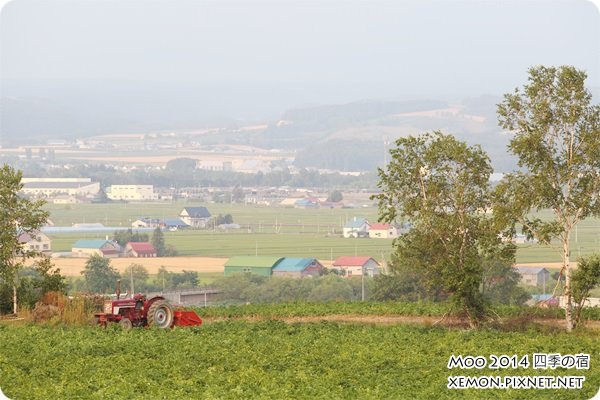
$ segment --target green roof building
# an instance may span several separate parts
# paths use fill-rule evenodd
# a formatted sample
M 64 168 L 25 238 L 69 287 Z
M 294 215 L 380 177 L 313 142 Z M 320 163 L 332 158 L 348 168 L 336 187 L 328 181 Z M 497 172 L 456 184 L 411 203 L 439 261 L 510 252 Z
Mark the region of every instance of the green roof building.
M 283 258 L 281 257 L 255 256 L 236 256 L 229 259 L 226 263 L 224 269 L 224 275 L 229 276 L 238 273 L 250 273 L 263 276 L 271 276 L 272 270 Z

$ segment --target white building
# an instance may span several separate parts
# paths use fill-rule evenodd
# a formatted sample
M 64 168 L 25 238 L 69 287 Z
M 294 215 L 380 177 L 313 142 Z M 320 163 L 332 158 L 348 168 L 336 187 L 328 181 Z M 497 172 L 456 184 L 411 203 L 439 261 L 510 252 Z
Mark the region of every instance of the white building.
M 22 192 L 25 194 L 36 197 L 54 197 L 62 195 L 84 197 L 91 197 L 97 194 L 100 190 L 100 186 L 98 182 L 92 182 L 90 178 L 22 178 L 23 187 Z
M 135 201 L 146 200 L 154 200 L 158 197 L 154 192 L 153 185 L 111 185 L 107 191 L 107 197 L 112 200 L 131 200 Z
M 210 219 L 211 215 L 206 207 L 199 206 L 197 207 L 185 207 L 181 212 L 179 216 L 182 221 L 188 225 L 194 228 L 205 228 L 207 223 Z
M 17 237 L 24 251 L 31 251 L 47 253 L 51 252 L 51 241 L 48 236 L 41 232 L 37 231 L 31 233 L 23 232 Z
M 369 222 L 364 218 L 358 217 L 354 217 L 350 220 L 349 220 L 343 228 L 343 237 L 348 238 L 355 237 L 353 238 L 362 237 L 367 237 L 370 226 Z

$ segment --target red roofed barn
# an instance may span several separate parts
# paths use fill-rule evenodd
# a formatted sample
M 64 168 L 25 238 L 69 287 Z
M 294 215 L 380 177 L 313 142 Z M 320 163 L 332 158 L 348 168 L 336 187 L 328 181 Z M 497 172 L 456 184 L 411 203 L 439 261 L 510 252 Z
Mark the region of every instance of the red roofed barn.
M 342 256 L 335 260 L 332 265 L 333 269 L 340 271 L 344 271 L 346 276 L 350 277 L 353 276 L 361 276 L 364 270 L 365 275 L 372 276 L 379 274 L 380 271 L 379 264 L 376 260 L 371 257 L 365 256 Z
M 126 246 L 125 252 L 128 257 L 136 257 L 140 258 L 151 257 L 156 257 L 157 255 L 156 250 L 152 244 L 147 242 L 129 242 Z

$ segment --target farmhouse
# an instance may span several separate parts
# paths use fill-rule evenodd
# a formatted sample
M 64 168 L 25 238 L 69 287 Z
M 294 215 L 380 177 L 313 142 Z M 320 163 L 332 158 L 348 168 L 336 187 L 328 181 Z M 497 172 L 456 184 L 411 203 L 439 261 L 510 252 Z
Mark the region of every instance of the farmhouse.
M 371 257 L 365 256 L 343 256 L 336 259 L 332 264 L 332 268 L 344 272 L 347 277 L 360 276 L 364 273 L 366 275 L 371 277 L 380 273 L 379 263 Z
M 108 240 L 97 239 L 93 240 L 79 240 L 72 246 L 72 257 L 89 257 L 93 255 L 98 255 L 105 258 L 114 258 L 119 256 L 120 250 L 120 246 L 116 243 Z
M 368 233 L 370 238 L 391 238 L 393 239 L 398 237 L 398 229 L 394 225 L 382 223 L 377 223 L 370 225 Z
M 37 231 L 32 233 L 23 232 L 18 236 L 18 240 L 22 247 L 22 250 L 27 251 L 33 251 L 47 253 L 51 251 L 51 241 L 48 236 L 41 232 Z
M 250 273 L 263 276 L 271 276 L 273 267 L 277 265 L 283 258 L 279 257 L 257 256 L 235 256 L 228 260 L 224 267 L 224 275 L 229 276 L 238 273 Z
M 157 257 L 157 251 L 151 243 L 145 242 L 127 242 L 125 249 L 125 255 L 128 257 L 146 258 L 147 257 Z
M 173 231 L 175 230 L 189 227 L 190 226 L 186 223 L 180 218 L 166 218 L 160 223 L 164 228 Z
M 160 226 L 160 220 L 156 218 L 143 217 L 143 218 L 138 219 L 132 223 L 132 228 L 155 228 L 159 226 Z
M 364 218 L 358 217 L 354 217 L 347 222 L 343 229 L 343 236 L 346 238 L 355 237 L 353 238 L 360 237 L 367 237 L 370 225 L 368 221 Z
M 316 258 L 295 258 L 285 257 L 272 269 L 272 274 L 275 276 L 299 277 L 310 276 L 318 276 L 322 274 L 323 266 Z
M 542 267 L 517 267 L 517 270 L 521 276 L 521 279 L 524 284 L 535 286 L 540 286 L 545 284 L 549 282 L 550 276 L 549 272 L 546 268 Z
M 200 207 L 186 207 L 181 211 L 180 216 L 181 220 L 191 227 L 198 228 L 205 228 L 207 223 L 211 216 L 210 212 L 208 211 L 206 207 L 198 206 Z

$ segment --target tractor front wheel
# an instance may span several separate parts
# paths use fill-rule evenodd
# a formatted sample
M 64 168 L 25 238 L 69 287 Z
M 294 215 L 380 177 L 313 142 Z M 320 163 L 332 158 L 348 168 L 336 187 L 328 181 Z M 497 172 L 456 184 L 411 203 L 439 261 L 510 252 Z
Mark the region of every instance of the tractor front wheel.
M 147 322 L 150 327 L 155 326 L 162 329 L 171 327 L 173 323 L 174 318 L 174 314 L 172 306 L 167 302 L 163 300 L 157 300 L 151 304 L 148 310 L 147 317 Z
M 127 318 L 122 318 L 119 322 L 119 324 L 124 331 L 129 331 L 132 327 L 133 326 L 131 320 Z

